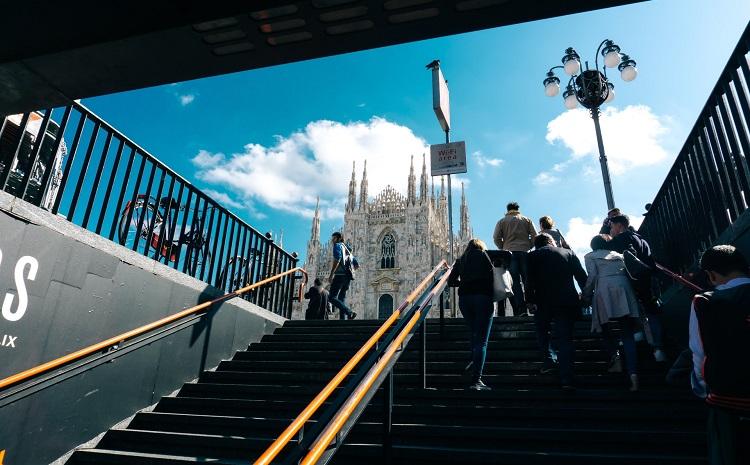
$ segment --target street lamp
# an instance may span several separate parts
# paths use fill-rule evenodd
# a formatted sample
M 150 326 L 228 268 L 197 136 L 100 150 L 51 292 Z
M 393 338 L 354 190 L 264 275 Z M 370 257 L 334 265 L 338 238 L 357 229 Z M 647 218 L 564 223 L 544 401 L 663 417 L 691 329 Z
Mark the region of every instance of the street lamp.
M 617 67 L 624 81 L 629 82 L 635 79 L 638 73 L 636 66 L 636 62 L 627 55 L 621 53 L 620 47 L 608 39 L 601 42 L 595 54 L 595 69 L 589 69 L 588 62 L 585 62 L 585 70 L 581 70 L 580 55 L 571 47 L 567 48 L 562 59 L 562 66 L 552 67 L 547 73 L 543 83 L 545 95 L 552 97 L 558 95 L 560 88 L 560 80 L 555 74 L 554 69 L 563 69 L 570 78 L 562 95 L 565 107 L 569 109 L 575 109 L 579 104 L 588 109 L 594 122 L 600 158 L 599 157 L 602 172 L 608 209 L 614 208 L 614 202 L 606 155 L 604 149 L 599 120 L 599 109 L 602 104 L 611 102 L 615 98 L 614 84 L 607 79 L 607 68 Z M 598 58 L 601 53 L 604 63 L 600 71 L 598 65 Z

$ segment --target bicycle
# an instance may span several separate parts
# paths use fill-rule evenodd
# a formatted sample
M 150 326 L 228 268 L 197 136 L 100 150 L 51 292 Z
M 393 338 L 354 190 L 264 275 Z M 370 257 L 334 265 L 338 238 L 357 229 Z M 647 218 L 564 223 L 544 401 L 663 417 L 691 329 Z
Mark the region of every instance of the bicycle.
M 199 271 L 210 268 L 211 260 L 211 254 L 209 250 L 209 239 L 204 232 L 204 224 L 206 213 L 214 207 L 208 207 L 202 211 L 196 211 L 192 216 L 191 225 L 183 230 L 178 239 L 174 239 L 179 213 L 188 210 L 187 206 L 178 204 L 175 200 L 170 197 L 161 198 L 158 203 L 154 197 L 138 194 L 134 202 L 128 201 L 120 214 L 120 219 L 118 223 L 118 238 L 121 245 L 133 249 L 136 241 L 144 245 L 136 247 L 145 254 L 150 247 L 154 250 L 153 258 L 158 261 L 164 259 L 167 264 L 178 261 L 183 243 L 186 247 L 185 259 L 186 263 L 185 269 L 191 276 L 197 276 Z
M 256 260 L 260 258 L 261 254 L 260 250 L 252 247 L 249 253 L 249 257 L 238 256 L 230 258 L 222 270 L 218 278 L 217 287 L 222 285 L 227 277 L 231 278 L 226 283 L 230 290 L 234 290 L 239 289 L 249 284 L 251 276 L 251 269 Z

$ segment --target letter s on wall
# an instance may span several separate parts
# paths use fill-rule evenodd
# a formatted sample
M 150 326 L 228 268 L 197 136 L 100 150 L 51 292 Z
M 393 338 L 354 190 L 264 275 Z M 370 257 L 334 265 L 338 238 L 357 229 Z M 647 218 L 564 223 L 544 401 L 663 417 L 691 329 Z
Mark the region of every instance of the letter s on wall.
M 38 262 L 34 257 L 28 256 L 22 256 L 16 264 L 14 276 L 16 288 L 18 292 L 18 306 L 15 312 L 11 309 L 14 299 L 14 295 L 10 293 L 6 293 L 2 306 L 2 316 L 9 321 L 18 321 L 23 317 L 27 309 L 28 303 L 28 295 L 23 275 L 26 265 L 30 265 L 27 279 L 31 281 L 35 280 L 38 269 Z

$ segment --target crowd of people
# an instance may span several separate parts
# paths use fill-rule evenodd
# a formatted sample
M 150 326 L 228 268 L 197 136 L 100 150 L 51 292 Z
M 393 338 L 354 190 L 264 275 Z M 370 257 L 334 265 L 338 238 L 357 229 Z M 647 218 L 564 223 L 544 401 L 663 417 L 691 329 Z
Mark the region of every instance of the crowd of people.
M 617 209 L 610 210 L 599 233 L 590 240 L 591 251 L 584 256 L 585 269 L 549 216 L 541 217 L 539 234 L 530 219 L 522 215 L 518 203 L 510 202 L 504 217 L 496 225 L 493 238 L 497 248 L 510 252 L 508 267 L 513 280 L 512 308 L 515 316 L 534 316 L 542 373 L 558 372 L 563 391 L 575 391 L 574 356 L 574 327 L 584 307 L 591 307 L 591 332 L 599 333 L 610 358 L 608 372 L 622 372 L 624 363 L 631 392 L 640 390 L 635 336 L 641 326 L 649 334 L 655 361 L 665 362 L 660 304 L 652 289 L 652 278 L 657 268 L 648 242 L 631 227 L 628 218 Z M 750 271 L 745 257 L 732 245 L 718 245 L 704 252 L 699 264 L 714 290 L 695 295 L 691 310 L 689 333 L 692 359 L 691 378 L 694 393 L 705 400 L 709 408 L 708 425 L 709 460 L 711 464 L 732 465 L 750 463 L 750 341 Z M 449 284 L 458 287 L 459 309 L 471 330 L 472 374 L 470 389 L 482 391 L 492 389 L 481 380 L 492 323 L 496 282 L 494 265 L 482 240 L 472 239 L 453 267 Z M 556 344 L 552 344 L 551 333 L 554 329 Z
M 647 333 L 656 362 L 666 362 L 659 300 L 653 292 L 652 281 L 657 268 L 648 242 L 630 226 L 629 218 L 616 208 L 609 211 L 598 234 L 590 240 L 591 251 L 584 256 L 585 269 L 549 215 L 539 218 L 539 233 L 532 220 L 521 214 L 519 204 L 511 201 L 503 218 L 498 221 L 493 234 L 494 243 L 503 253 L 500 265 L 508 269 L 512 279 L 512 291 L 509 298 L 514 315 L 534 317 L 542 375 L 558 371 L 561 388 L 565 391 L 576 390 L 574 367 L 575 353 L 574 338 L 575 322 L 581 320 L 583 308 L 591 308 L 591 332 L 600 334 L 609 357 L 608 373 L 626 372 L 630 391 L 640 390 L 636 344 L 639 334 Z M 694 393 L 705 401 L 709 408 L 708 430 L 710 464 L 730 465 L 750 463 L 750 441 L 742 440 L 741 435 L 750 435 L 750 273 L 745 257 L 732 245 L 719 245 L 706 250 L 699 263 L 714 290 L 695 295 L 691 309 L 689 332 L 691 365 L 689 369 Z M 498 292 L 497 261 L 491 258 L 484 241 L 472 238 L 452 267 L 447 285 L 458 288 L 458 307 L 470 330 L 471 358 L 465 370 L 471 374 L 470 390 L 491 390 L 482 379 Z M 338 232 L 332 235 L 333 252 L 328 291 L 318 278 L 304 296 L 310 300 L 306 314 L 306 319 L 323 319 L 331 308 L 339 309 L 340 319 L 354 319 L 358 315 L 346 305 L 345 296 L 358 265 Z

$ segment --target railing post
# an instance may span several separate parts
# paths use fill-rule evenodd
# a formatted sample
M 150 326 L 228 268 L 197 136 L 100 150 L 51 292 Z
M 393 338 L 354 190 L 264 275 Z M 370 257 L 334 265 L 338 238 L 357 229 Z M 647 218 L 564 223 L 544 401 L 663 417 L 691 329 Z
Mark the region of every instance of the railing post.
M 383 450 L 384 464 L 390 464 L 392 460 L 392 431 L 393 409 L 393 369 L 391 369 L 383 382 L 383 393 L 384 397 L 383 404 L 384 409 L 383 426 Z
M 426 318 L 421 322 L 420 333 L 420 337 L 421 341 L 420 348 L 420 380 L 421 388 L 425 390 L 427 386 L 426 381 L 427 372 L 426 374 L 426 355 L 427 335 L 426 328 L 427 322 Z
M 444 338 L 444 331 L 445 309 L 445 304 L 444 300 L 445 292 L 440 292 L 439 304 L 440 314 L 439 318 L 440 322 L 439 324 L 440 328 L 440 340 L 442 341 Z

